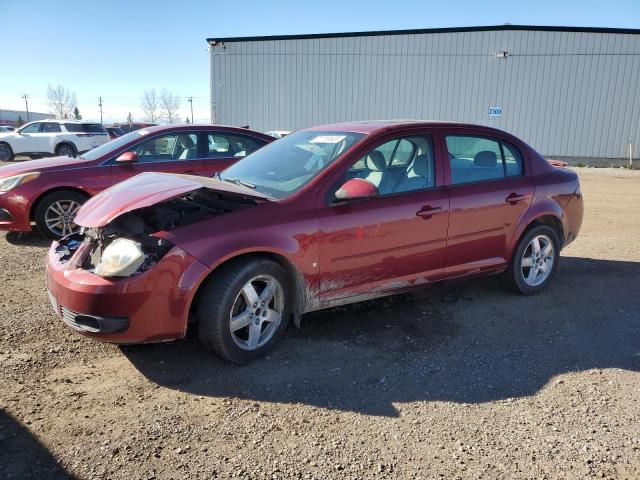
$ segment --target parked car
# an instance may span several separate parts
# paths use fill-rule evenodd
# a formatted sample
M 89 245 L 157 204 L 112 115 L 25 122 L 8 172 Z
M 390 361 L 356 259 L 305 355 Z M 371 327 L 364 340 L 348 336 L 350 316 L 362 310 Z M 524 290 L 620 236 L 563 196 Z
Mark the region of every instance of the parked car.
M 274 139 L 261 133 L 230 127 L 185 125 L 181 126 L 160 126 L 137 130 L 74 158 L 62 157 L 25 162 L 0 167 L 0 230 L 19 231 L 29 231 L 35 226 L 40 233 L 47 237 L 56 238 L 72 233 L 78 229 L 74 221 L 74 214 L 88 198 L 109 187 L 131 176 L 146 171 L 196 174 L 210 176 Z
M 205 346 L 231 362 L 244 363 L 264 354 L 282 335 L 291 318 L 299 325 L 301 313 L 402 292 L 452 278 L 501 273 L 505 284 L 522 294 L 536 294 L 547 286 L 557 270 L 560 250 L 574 240 L 582 223 L 583 203 L 577 174 L 566 168 L 554 167 L 526 143 L 502 131 L 482 126 L 427 122 L 367 122 L 323 126 L 295 132 L 246 157 L 212 179 L 143 173 L 97 195 L 80 210 L 75 221 L 86 230 L 54 243 L 49 251 L 47 272 L 50 297 L 55 310 L 65 323 L 79 332 L 104 341 L 122 343 L 162 341 L 184 337 L 189 319 L 196 319 L 199 338 Z
M 0 133 L 11 132 L 15 131 L 15 127 L 6 125 L 0 125 Z
M 275 138 L 281 138 L 291 133 L 290 131 L 278 130 L 276 131 L 269 131 L 265 133 Z
M 0 161 L 8 162 L 13 160 L 16 154 L 33 157 L 52 156 L 74 156 L 106 143 L 109 139 L 107 132 L 101 124 L 70 120 L 43 120 L 25 124 L 14 132 L 0 133 Z
M 114 127 L 119 136 L 124 135 L 133 131 L 138 130 L 144 128 L 146 128 L 158 125 L 153 123 L 149 123 L 131 122 L 133 123 L 118 124 L 114 125 Z

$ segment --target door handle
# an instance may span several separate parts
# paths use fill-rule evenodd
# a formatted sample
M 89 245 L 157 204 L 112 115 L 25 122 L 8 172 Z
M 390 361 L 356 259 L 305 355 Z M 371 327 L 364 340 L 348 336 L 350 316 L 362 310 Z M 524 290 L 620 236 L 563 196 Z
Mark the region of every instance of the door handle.
M 527 197 L 526 195 L 514 193 L 511 193 L 505 200 L 505 202 L 509 203 L 512 205 L 514 205 L 519 202 L 524 201 Z
M 415 214 L 418 216 L 424 219 L 428 219 L 432 217 L 434 215 L 442 212 L 442 208 L 441 207 L 437 207 L 425 206 Z

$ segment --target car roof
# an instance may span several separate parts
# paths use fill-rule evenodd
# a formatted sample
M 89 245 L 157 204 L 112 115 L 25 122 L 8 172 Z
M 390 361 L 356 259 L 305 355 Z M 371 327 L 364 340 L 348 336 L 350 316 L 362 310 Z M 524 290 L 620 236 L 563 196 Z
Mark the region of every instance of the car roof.
M 397 120 L 378 120 L 358 121 L 321 125 L 306 129 L 312 131 L 342 131 L 368 134 L 383 131 L 390 131 L 402 129 L 409 127 L 430 127 L 434 128 L 445 127 L 461 127 L 488 131 L 503 132 L 497 129 L 483 125 L 458 122 L 429 120 L 424 120 L 401 119 Z
M 199 130 L 206 129 L 215 129 L 231 131 L 240 133 L 244 132 L 254 136 L 268 137 L 268 135 L 250 129 L 225 125 L 213 124 L 164 124 L 162 125 L 158 125 L 147 127 L 143 127 L 142 130 L 145 130 L 151 133 L 161 132 L 167 130 L 184 130 L 195 129 Z

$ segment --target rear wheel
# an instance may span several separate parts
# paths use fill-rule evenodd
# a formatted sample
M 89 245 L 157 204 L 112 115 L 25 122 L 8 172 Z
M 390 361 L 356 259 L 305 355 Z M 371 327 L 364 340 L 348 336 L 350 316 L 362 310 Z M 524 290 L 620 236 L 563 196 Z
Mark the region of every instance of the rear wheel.
M 10 162 L 14 160 L 15 156 L 13 151 L 10 145 L 6 143 L 2 142 L 4 143 L 0 143 L 0 161 L 6 162 Z
M 287 274 L 279 264 L 267 259 L 252 259 L 231 263 L 222 269 L 204 286 L 197 309 L 199 339 L 203 345 L 228 361 L 239 364 L 246 363 L 267 353 L 282 335 L 288 323 L 290 308 L 290 295 L 288 291 Z
M 76 155 L 76 151 L 73 145 L 66 143 L 64 143 L 57 146 L 55 152 L 57 156 L 67 156 L 72 157 Z
M 554 229 L 544 224 L 531 229 L 521 238 L 515 251 L 509 268 L 503 275 L 503 280 L 507 288 L 526 295 L 532 295 L 541 291 L 549 284 L 557 269 L 559 259 L 560 247 L 559 237 Z
M 49 193 L 37 205 L 34 215 L 37 229 L 44 236 L 51 239 L 58 239 L 78 231 L 79 227 L 74 221 L 76 213 L 88 197 L 78 192 L 66 190 Z

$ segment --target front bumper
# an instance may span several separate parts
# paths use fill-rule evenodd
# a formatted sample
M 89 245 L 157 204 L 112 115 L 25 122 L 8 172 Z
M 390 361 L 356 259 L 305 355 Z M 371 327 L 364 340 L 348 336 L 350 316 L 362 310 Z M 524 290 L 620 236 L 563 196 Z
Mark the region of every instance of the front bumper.
M 32 230 L 30 218 L 30 203 L 25 197 L 10 191 L 8 192 L 0 192 L 0 231 L 15 231 L 24 232 Z
M 144 272 L 130 278 L 108 279 L 75 267 L 74 257 L 63 263 L 55 251 L 57 245 L 55 241 L 48 254 L 47 283 L 50 299 L 56 314 L 67 325 L 83 335 L 114 343 L 141 343 L 171 340 L 183 337 L 186 332 L 190 306 L 198 286 L 210 270 L 193 257 L 177 247 L 172 248 L 156 265 Z

